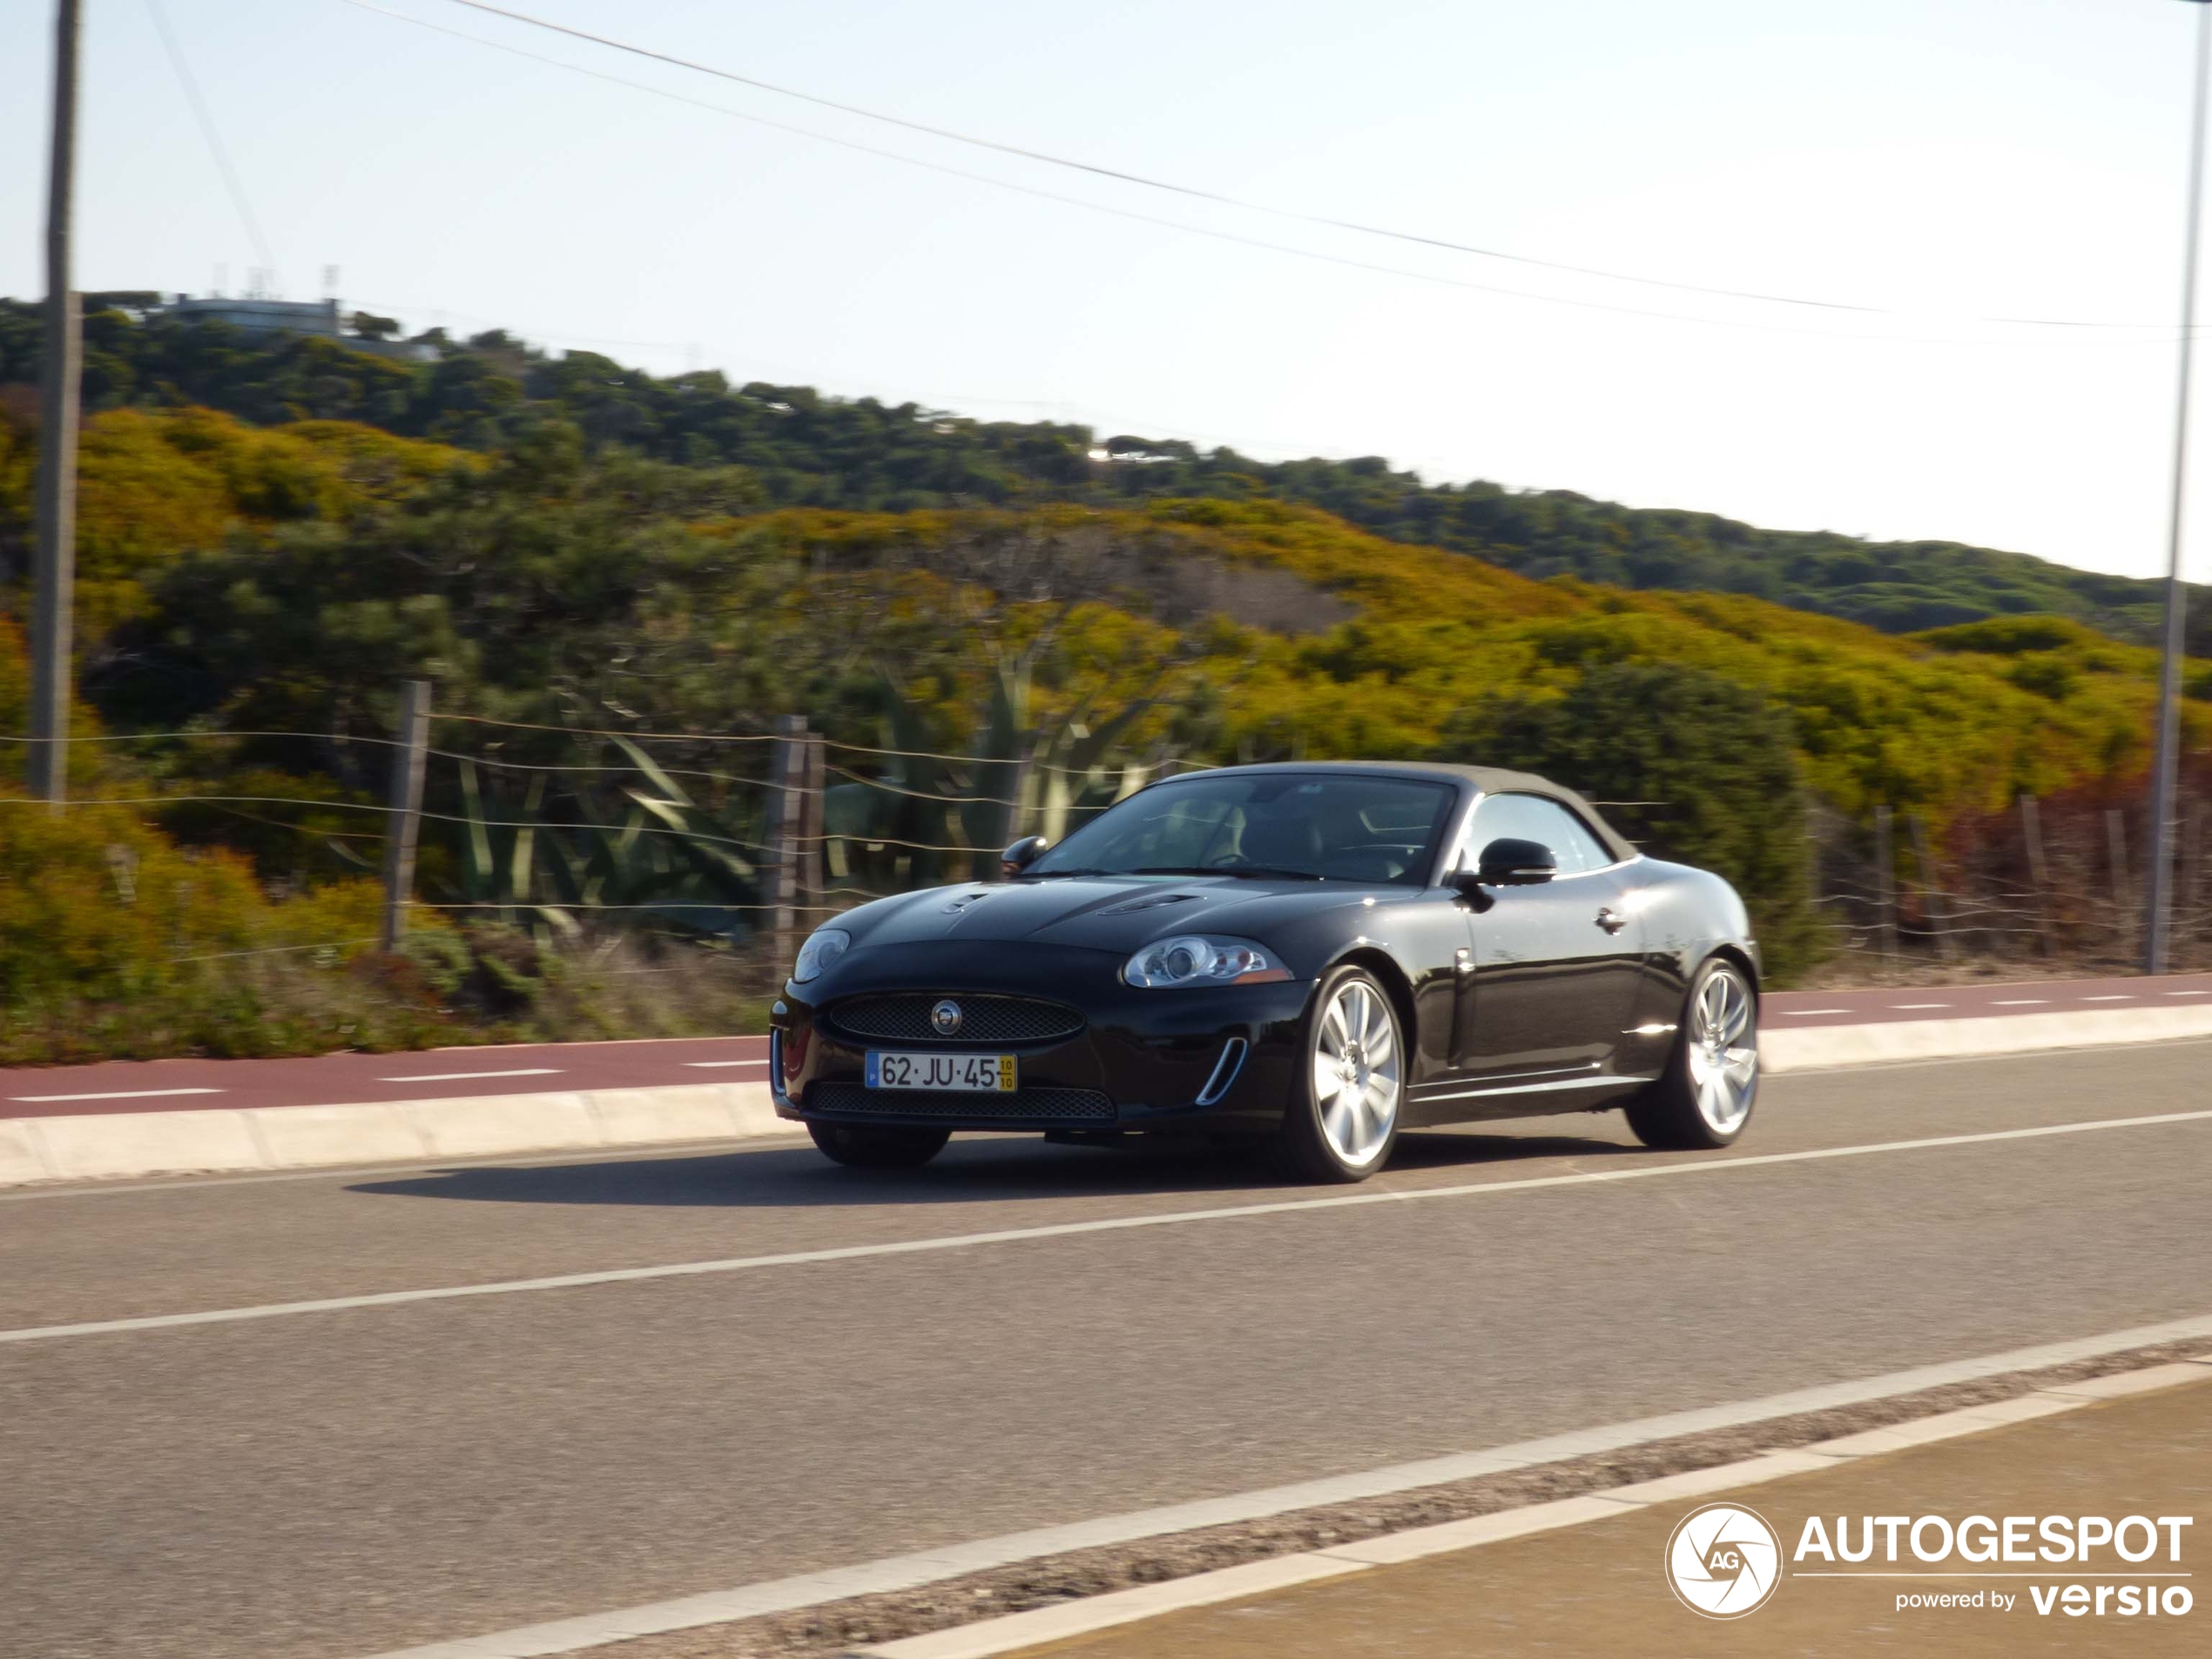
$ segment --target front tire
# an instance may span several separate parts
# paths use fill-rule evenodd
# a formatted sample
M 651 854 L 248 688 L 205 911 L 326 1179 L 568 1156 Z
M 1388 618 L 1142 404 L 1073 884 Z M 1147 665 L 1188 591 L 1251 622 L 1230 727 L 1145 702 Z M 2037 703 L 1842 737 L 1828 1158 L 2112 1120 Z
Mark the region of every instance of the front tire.
M 1326 975 L 1316 991 L 1302 1044 L 1304 1060 L 1276 1143 L 1277 1160 L 1293 1178 L 1312 1182 L 1349 1184 L 1366 1179 L 1386 1164 L 1395 1142 L 1403 1097 L 1404 1048 L 1396 1008 L 1386 989 L 1366 969 L 1348 965 Z
M 1726 958 L 1714 957 L 1703 963 L 1686 995 L 1676 1045 L 1664 1073 L 1628 1106 L 1626 1115 L 1632 1131 L 1648 1147 L 1662 1150 L 1717 1150 L 1738 1140 L 1751 1115 L 1759 1084 L 1756 995 L 1745 970 Z
M 855 1124 L 810 1122 L 807 1130 L 819 1150 L 833 1161 L 844 1166 L 869 1169 L 914 1169 L 927 1163 L 948 1143 L 950 1131 L 926 1126 Z

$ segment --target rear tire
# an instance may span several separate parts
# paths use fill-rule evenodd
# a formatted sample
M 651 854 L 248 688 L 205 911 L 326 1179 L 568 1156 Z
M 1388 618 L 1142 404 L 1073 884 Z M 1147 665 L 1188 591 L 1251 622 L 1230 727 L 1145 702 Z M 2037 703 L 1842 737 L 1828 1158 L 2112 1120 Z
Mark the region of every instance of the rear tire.
M 1627 1106 L 1629 1128 L 1646 1146 L 1660 1150 L 1716 1150 L 1734 1143 L 1748 1123 L 1757 1093 L 1757 998 L 1746 971 L 1729 959 L 1714 956 L 1702 964 L 1686 995 L 1675 1047 L 1663 1074 Z
M 1347 965 L 1325 976 L 1316 990 L 1301 1042 L 1302 1060 L 1274 1145 L 1275 1162 L 1285 1175 L 1303 1182 L 1346 1184 L 1365 1180 L 1386 1166 L 1393 1149 L 1402 1106 L 1405 1047 L 1396 1008 L 1386 990 L 1366 969 Z
M 809 1122 L 807 1130 L 819 1150 L 833 1161 L 844 1166 L 870 1169 L 913 1169 L 927 1163 L 948 1143 L 950 1130 L 925 1126 L 871 1125 Z

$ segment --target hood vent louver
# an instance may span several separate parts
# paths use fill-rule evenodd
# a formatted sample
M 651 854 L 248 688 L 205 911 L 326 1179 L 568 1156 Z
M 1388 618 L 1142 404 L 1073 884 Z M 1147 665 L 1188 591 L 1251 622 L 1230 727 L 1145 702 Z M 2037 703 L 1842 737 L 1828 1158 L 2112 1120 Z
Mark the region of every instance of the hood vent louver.
M 1096 913 L 1101 915 L 1119 915 L 1168 906 L 1197 901 L 1200 895 L 1186 893 L 1150 894 L 1106 907 Z

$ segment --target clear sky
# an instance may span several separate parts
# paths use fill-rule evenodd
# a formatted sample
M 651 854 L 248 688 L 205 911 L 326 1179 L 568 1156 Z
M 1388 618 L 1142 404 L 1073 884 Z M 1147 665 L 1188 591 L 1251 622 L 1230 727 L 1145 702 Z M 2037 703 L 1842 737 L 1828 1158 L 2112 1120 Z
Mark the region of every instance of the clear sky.
M 290 298 L 317 298 L 331 265 L 343 300 L 459 333 L 496 325 L 664 372 L 694 366 L 1004 418 L 1055 418 L 1277 455 L 1379 454 L 1425 474 L 1720 511 L 1771 526 L 1976 542 L 2132 574 L 2162 569 L 2194 7 L 2179 0 L 1866 0 L 1819 6 L 1764 0 L 1125 1 L 1111 5 L 867 0 L 515 0 L 517 8 L 839 100 L 1265 205 L 1668 281 L 1840 301 L 1867 312 L 1719 299 L 1365 237 L 986 152 L 552 36 L 433 0 L 157 0 L 206 98 Z M 238 290 L 260 260 L 156 30 L 148 0 L 86 0 L 79 286 Z M 51 0 L 0 0 L 0 293 L 38 293 Z M 775 130 L 745 115 L 1141 218 L 1104 212 Z M 660 90 L 638 91 L 426 30 L 395 12 Z M 2212 460 L 2199 467 L 2191 573 L 2210 576 Z M 1988 318 L 2063 319 L 2122 327 L 2027 326 Z

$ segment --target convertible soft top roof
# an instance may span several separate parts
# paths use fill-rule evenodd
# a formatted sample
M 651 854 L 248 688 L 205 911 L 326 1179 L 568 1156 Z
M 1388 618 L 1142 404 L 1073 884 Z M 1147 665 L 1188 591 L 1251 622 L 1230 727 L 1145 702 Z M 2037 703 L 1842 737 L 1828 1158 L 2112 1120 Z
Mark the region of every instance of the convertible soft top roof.
M 1157 780 L 1161 784 L 1202 776 L 1233 774 L 1361 772 L 1460 783 L 1480 793 L 1507 792 L 1545 796 L 1569 807 L 1599 835 L 1616 860 L 1626 860 L 1639 856 L 1636 847 L 1620 834 L 1588 801 L 1572 790 L 1535 774 L 1507 769 L 1447 763 L 1359 760 L 1327 760 L 1268 763 L 1204 769 Z

